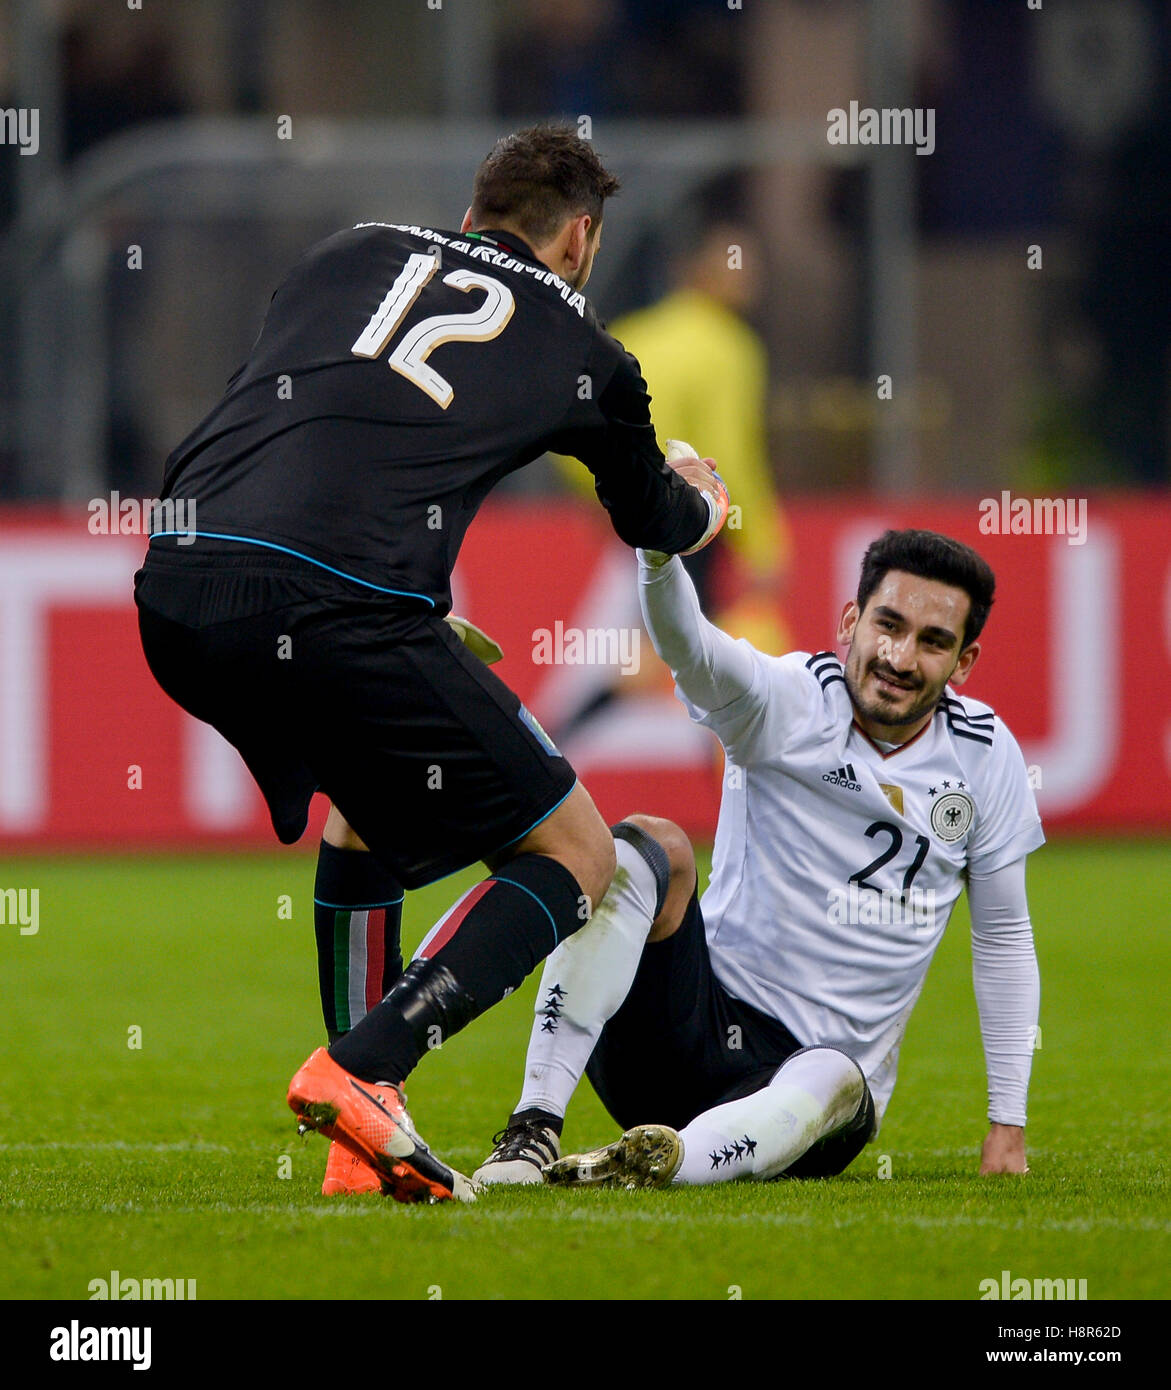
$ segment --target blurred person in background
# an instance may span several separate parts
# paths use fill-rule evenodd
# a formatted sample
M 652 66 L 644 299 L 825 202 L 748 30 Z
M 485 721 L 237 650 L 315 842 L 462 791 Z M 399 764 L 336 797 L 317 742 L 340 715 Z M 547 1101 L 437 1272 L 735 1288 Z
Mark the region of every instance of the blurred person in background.
M 762 291 L 762 248 L 754 232 L 744 223 L 714 219 L 687 238 L 672 267 L 673 289 L 658 303 L 620 318 L 612 330 L 640 363 L 663 427 L 717 458 L 739 508 L 740 525 L 726 536 L 745 578 L 744 590 L 720 619 L 736 628 L 753 627 L 756 643 L 768 651 L 781 651 L 788 639 L 778 608 L 790 554 L 790 538 L 768 455 L 766 435 L 768 369 L 765 343 L 746 318 Z M 718 601 L 715 552 L 701 552 L 692 558 L 691 573 L 704 600 Z
M 791 540 L 768 455 L 766 433 L 768 369 L 765 343 L 745 317 L 759 299 L 762 288 L 762 248 L 752 228 L 739 221 L 700 217 L 694 231 L 685 232 L 671 261 L 669 292 L 655 304 L 619 318 L 610 331 L 638 360 L 654 404 L 654 418 L 663 449 L 668 437 L 689 441 L 701 454 L 715 457 L 737 507 L 737 527 L 725 527 L 726 542 L 717 556 L 711 548 L 688 558 L 687 567 L 703 603 L 717 613 L 721 628 L 771 654 L 783 654 L 791 642 L 780 607 L 791 551 Z M 594 699 L 570 721 L 566 733 L 609 703 L 618 689 L 633 694 L 642 682 L 626 678 Z M 556 459 L 563 478 L 582 496 L 589 495 L 590 481 L 572 460 Z M 662 670 L 651 666 L 647 678 L 658 681 Z

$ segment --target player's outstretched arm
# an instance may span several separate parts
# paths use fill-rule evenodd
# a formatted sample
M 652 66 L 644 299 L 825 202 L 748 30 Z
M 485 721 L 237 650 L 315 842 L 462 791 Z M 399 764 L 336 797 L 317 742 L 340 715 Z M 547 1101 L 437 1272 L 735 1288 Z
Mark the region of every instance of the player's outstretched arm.
M 706 529 L 697 542 L 681 553 L 686 556 L 694 554 L 711 542 L 723 527 L 729 511 L 729 496 L 726 486 L 715 468 L 715 461 L 710 458 L 700 458 L 692 446 L 682 441 L 672 439 L 667 441 L 666 461 L 675 472 L 703 495 L 709 509 L 709 520 Z
M 678 557 L 657 555 L 639 550 L 640 603 L 646 628 L 657 653 L 668 664 L 680 689 L 695 706 L 707 711 L 718 711 L 742 697 L 753 687 L 758 660 L 748 643 L 735 640 L 704 617 L 692 582 Z
M 668 464 L 658 446 L 650 415 L 649 398 L 636 361 L 605 334 L 599 340 L 601 356 L 610 358 L 615 370 L 601 394 L 578 409 L 582 418 L 545 440 L 548 449 L 569 454 L 583 462 L 594 476 L 596 495 L 609 514 L 615 533 L 629 546 L 653 548 L 670 554 L 687 552 L 706 544 L 717 532 L 728 507 L 726 490 L 711 468 L 694 459 L 698 471 L 690 478 Z
M 1029 1081 L 1037 1032 L 1039 1001 L 1039 975 L 1025 889 L 1025 857 L 985 875 L 970 875 L 968 891 L 972 922 L 973 983 L 976 995 L 988 1077 L 990 1130 L 982 1146 L 980 1174 L 1027 1173 L 1024 1131 Z

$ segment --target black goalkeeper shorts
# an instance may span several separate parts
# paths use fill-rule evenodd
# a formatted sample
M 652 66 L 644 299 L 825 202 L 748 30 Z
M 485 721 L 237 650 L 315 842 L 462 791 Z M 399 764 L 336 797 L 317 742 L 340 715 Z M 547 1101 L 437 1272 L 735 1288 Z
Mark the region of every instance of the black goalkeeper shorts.
M 587 1067 L 587 1075 L 608 1112 L 623 1130 L 645 1123 L 664 1124 L 678 1130 L 709 1108 L 750 1094 L 768 1085 L 780 1066 L 803 1046 L 780 1021 L 735 998 L 719 982 L 712 969 L 697 886 L 679 928 L 668 938 L 645 946 L 633 984 L 621 1008 L 606 1022 Z M 820 1177 L 840 1174 L 862 1151 L 874 1126 L 874 1104 L 867 1086 L 863 1110 L 852 1124 L 815 1144 L 780 1177 Z
M 362 840 L 407 888 L 417 888 L 507 848 L 557 808 L 576 784 L 575 773 L 512 691 L 464 647 L 448 625 L 416 601 L 369 593 L 352 582 L 275 551 L 205 542 L 186 548 L 153 541 L 134 583 L 141 638 L 148 665 L 164 691 L 189 713 L 213 726 L 238 750 L 265 797 L 278 839 L 291 844 L 305 832 L 312 793 L 326 794 Z

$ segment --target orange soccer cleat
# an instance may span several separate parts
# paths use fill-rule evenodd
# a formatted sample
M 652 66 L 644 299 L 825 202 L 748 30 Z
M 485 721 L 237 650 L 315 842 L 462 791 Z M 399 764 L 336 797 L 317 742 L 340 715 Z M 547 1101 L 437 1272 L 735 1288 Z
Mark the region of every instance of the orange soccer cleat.
M 377 1171 L 362 1160 L 356 1157 L 337 1140 L 331 1142 L 321 1192 L 326 1196 L 360 1194 L 382 1191 L 382 1181 Z
M 341 1068 L 322 1046 L 311 1055 L 291 1080 L 287 1100 L 301 1122 L 301 1130 L 315 1129 L 334 1140 L 378 1174 L 385 1192 L 401 1202 L 475 1201 L 477 1188 L 468 1178 L 438 1161 L 414 1129 L 400 1088 L 391 1084 L 362 1082 Z

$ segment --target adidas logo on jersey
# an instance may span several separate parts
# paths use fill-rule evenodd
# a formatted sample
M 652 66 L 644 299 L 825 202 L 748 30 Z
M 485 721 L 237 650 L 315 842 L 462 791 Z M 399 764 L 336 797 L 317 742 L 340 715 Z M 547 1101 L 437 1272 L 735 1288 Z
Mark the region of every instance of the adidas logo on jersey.
M 857 781 L 855 771 L 852 764 L 847 764 L 823 775 L 822 780 L 832 785 L 839 786 L 852 791 L 862 791 L 861 784 Z

